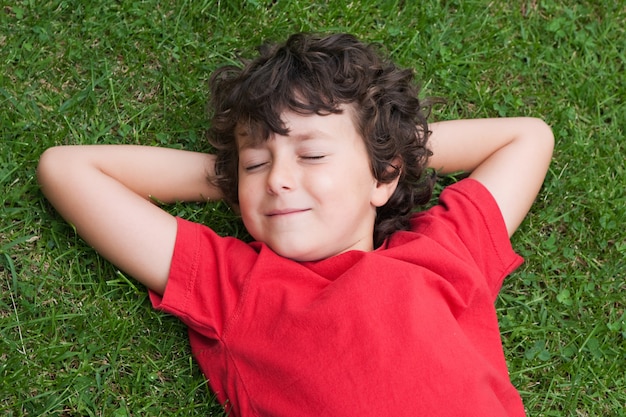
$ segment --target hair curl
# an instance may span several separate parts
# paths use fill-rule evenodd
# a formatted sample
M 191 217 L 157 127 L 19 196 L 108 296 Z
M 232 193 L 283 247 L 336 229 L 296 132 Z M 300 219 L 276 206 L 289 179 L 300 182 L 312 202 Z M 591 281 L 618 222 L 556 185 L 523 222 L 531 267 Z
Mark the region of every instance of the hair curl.
M 413 82 L 413 71 L 396 67 L 393 62 L 381 57 L 374 46 L 364 44 L 351 35 L 339 34 L 324 36 L 305 34 L 294 34 L 283 44 L 264 45 L 259 48 L 259 55 L 255 60 L 244 62 L 242 68 L 232 65 L 221 67 L 212 74 L 210 81 L 212 123 L 207 136 L 216 153 L 215 175 L 211 180 L 222 192 L 226 201 L 231 204 L 238 204 L 238 154 L 235 131 L 239 124 L 251 129 L 254 140 L 266 140 L 272 132 L 284 135 L 288 133 L 280 114 L 288 110 L 303 114 L 320 114 L 341 113 L 341 105 L 353 105 L 355 126 L 364 140 L 370 158 L 373 176 L 378 182 L 389 183 L 399 176 L 398 186 L 387 203 L 377 209 L 374 231 L 374 243 L 377 247 L 396 230 L 408 230 L 412 208 L 427 203 L 431 198 L 435 177 L 424 174 L 431 153 L 427 146 L 429 132 L 426 117 L 422 110 L 431 103 L 417 99 L 419 89 Z

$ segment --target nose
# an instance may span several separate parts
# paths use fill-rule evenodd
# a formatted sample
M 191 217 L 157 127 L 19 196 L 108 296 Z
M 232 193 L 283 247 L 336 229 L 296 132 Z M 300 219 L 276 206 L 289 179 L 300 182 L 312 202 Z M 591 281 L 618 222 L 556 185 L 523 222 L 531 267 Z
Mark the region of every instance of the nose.
M 285 158 L 275 158 L 273 160 L 268 174 L 267 181 L 268 192 L 271 194 L 278 194 L 290 191 L 295 188 L 296 178 L 293 164 Z

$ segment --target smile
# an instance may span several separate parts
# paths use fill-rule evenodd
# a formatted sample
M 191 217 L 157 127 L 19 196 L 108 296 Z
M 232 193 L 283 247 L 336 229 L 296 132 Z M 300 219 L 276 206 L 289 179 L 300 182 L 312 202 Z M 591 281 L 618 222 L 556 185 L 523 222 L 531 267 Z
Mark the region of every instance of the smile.
M 273 210 L 267 214 L 266 214 L 268 217 L 285 216 L 302 213 L 311 210 L 309 209 L 283 209 L 281 210 Z

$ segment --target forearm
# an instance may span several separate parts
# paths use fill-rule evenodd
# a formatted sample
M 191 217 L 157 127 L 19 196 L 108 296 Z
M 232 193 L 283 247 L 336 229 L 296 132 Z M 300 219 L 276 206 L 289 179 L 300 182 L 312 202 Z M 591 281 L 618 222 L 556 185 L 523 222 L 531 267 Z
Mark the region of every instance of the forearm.
M 51 148 L 42 155 L 38 168 L 38 178 L 45 195 L 64 218 L 74 226 L 80 235 L 104 257 L 155 291 L 162 293 L 166 284 L 177 230 L 176 221 L 172 216 L 152 203 L 151 197 L 164 202 L 183 201 L 197 201 L 220 198 L 220 193 L 208 183 L 207 177 L 213 170 L 213 158 L 208 155 L 162 148 L 129 146 L 76 146 Z
M 508 146 L 518 146 L 534 148 L 545 143 L 551 146 L 552 135 L 549 127 L 541 119 L 520 117 L 521 118 L 474 119 L 445 121 L 428 125 L 432 133 L 428 144 L 433 153 L 428 166 L 443 174 L 458 172 L 473 172 L 499 150 Z
M 208 179 L 213 173 L 214 159 L 213 155 L 155 147 L 122 145 L 90 145 L 86 146 L 72 146 L 51 148 L 42 155 L 40 166 L 48 163 L 55 164 L 48 174 L 65 182 L 68 187 L 72 188 L 72 182 L 81 179 L 76 177 L 89 170 L 95 170 L 114 179 L 130 190 L 145 199 L 154 199 L 166 203 L 181 201 L 201 201 L 221 199 L 221 191 L 209 183 Z
M 498 204 L 510 235 L 516 230 L 530 208 L 542 184 L 551 159 L 554 143 L 552 132 L 549 126 L 539 119 L 531 118 L 504 118 L 500 119 L 485 119 L 450 121 L 433 124 L 430 147 L 433 153 L 429 166 L 444 174 L 461 171 L 470 172 L 470 176 L 479 181 L 491 192 Z

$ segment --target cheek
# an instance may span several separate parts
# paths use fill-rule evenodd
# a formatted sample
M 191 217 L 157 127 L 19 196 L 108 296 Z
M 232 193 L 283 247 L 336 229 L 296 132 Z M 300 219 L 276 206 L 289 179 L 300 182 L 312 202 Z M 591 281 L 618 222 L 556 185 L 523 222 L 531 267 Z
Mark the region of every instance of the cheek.
M 352 209 L 357 209 L 361 206 L 365 207 L 369 206 L 370 191 L 375 183 L 369 172 L 357 169 L 346 167 L 343 169 L 339 169 L 332 172 L 316 173 L 319 175 L 312 175 L 307 178 L 307 187 L 310 193 L 314 195 L 317 200 L 322 201 L 326 207 L 331 207 L 335 210 L 345 211 L 348 206 Z
M 317 194 L 326 195 L 329 193 L 333 193 L 340 183 L 341 182 L 336 179 L 341 177 L 339 177 L 335 174 L 323 171 L 319 171 L 311 174 L 303 178 L 303 185 L 308 189 L 313 191 Z
M 249 198 L 240 199 L 239 214 L 244 226 L 247 231 L 255 240 L 259 240 L 261 237 L 259 234 L 259 219 L 257 215 L 255 215 L 256 211 L 254 208 L 255 206 L 253 202 L 251 202 Z
M 256 193 L 254 192 L 255 186 L 249 181 L 245 181 L 240 180 L 238 186 L 239 211 L 241 216 L 244 221 L 249 218 L 252 210 L 256 203 L 255 199 Z

